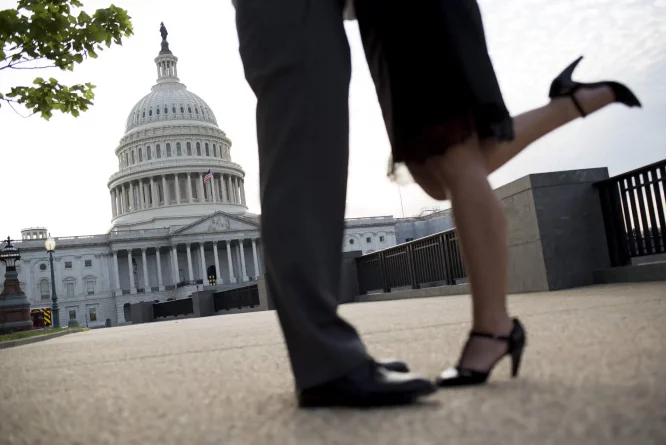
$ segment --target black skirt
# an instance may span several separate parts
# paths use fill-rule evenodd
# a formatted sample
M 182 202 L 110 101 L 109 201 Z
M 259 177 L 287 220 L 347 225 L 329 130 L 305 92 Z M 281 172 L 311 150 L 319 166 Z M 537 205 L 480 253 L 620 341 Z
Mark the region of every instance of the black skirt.
M 493 138 L 499 141 L 513 140 L 513 122 L 506 108 L 487 49 L 480 11 L 475 0 L 355 0 L 355 9 L 363 45 L 382 111 L 392 149 L 392 158 L 389 163 L 390 174 L 395 171 L 396 165 L 408 161 L 422 162 L 434 155 L 442 154 L 449 146 L 462 143 L 476 134 L 480 139 Z

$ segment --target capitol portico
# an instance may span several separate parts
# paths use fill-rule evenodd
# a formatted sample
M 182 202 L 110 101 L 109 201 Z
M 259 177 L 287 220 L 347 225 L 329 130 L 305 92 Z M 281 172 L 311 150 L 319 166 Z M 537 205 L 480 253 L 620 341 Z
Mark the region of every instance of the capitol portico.
M 245 174 L 241 166 L 232 161 L 232 141 L 219 126 L 212 109 L 198 96 L 188 90 L 178 77 L 178 58 L 170 51 L 166 30 L 162 28 L 161 50 L 154 60 L 157 68 L 157 81 L 149 93 L 137 102 L 127 117 L 125 132 L 115 150 L 119 170 L 109 178 L 111 228 L 103 235 L 60 237 L 53 233 L 57 246 L 54 255 L 54 284 L 59 299 L 61 324 L 66 326 L 69 320 L 77 320 L 81 325 L 102 326 L 108 319 L 113 326 L 130 322 L 129 305 L 141 301 L 161 301 L 184 298 L 203 288 L 220 290 L 252 284 L 263 272 L 263 256 L 258 215 L 248 212 L 245 195 Z M 49 233 L 45 227 L 22 229 L 22 239 L 15 242 L 23 257 L 18 267 L 20 283 L 33 308 L 50 307 L 52 286 L 48 255 L 43 245 Z M 396 219 L 389 217 L 352 218 L 346 222 L 343 250 L 365 253 L 393 246 L 396 242 Z

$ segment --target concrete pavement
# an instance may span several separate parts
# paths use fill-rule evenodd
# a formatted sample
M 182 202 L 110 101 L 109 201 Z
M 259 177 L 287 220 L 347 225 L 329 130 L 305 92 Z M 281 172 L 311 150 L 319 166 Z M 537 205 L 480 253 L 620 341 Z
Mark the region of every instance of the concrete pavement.
M 274 311 L 156 323 L 90 331 L 0 351 L 0 444 L 320 444 L 530 444 L 633 445 L 666 443 L 666 282 L 582 288 L 570 291 L 511 296 L 510 309 L 524 321 L 529 337 L 520 379 L 510 380 L 506 360 L 497 368 L 488 386 L 470 389 L 442 390 L 419 406 L 366 411 L 344 410 L 301 411 L 295 407 L 290 369 Z M 469 327 L 470 305 L 467 295 L 409 300 L 352 304 L 341 307 L 341 312 L 356 325 L 374 356 L 396 356 L 407 360 L 414 369 L 434 377 L 443 367 L 454 363 Z

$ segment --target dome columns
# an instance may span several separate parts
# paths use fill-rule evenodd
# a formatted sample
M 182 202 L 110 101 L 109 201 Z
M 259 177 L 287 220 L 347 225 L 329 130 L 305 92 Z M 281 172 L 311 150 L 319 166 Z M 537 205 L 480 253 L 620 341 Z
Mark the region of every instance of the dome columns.
M 213 172 L 210 180 L 204 182 L 205 172 L 191 172 L 179 173 L 164 174 L 129 180 L 115 185 L 110 190 L 112 213 L 113 218 L 140 211 L 176 205 L 207 203 L 232 204 L 246 206 L 246 202 L 243 178 L 233 174 Z

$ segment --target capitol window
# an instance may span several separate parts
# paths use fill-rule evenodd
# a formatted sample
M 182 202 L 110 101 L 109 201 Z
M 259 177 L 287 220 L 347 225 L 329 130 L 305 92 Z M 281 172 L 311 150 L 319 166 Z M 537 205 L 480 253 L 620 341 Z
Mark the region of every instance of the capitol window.
M 74 295 L 74 283 L 70 282 L 69 281 L 66 285 L 67 296 L 69 297 L 73 297 Z
M 175 115 L 176 113 L 176 108 L 174 105 L 172 108 L 172 111 Z
M 125 166 L 127 167 L 129 165 L 128 156 L 128 152 L 123 153 L 125 154 Z
M 171 157 L 171 148 L 170 143 L 167 143 L 166 146 L 166 155 L 167 157 Z
M 133 150 L 131 152 L 131 163 L 134 164 L 135 162 L 135 154 Z
M 195 112 L 198 116 L 199 112 L 198 109 L 195 107 Z
M 354 244 L 355 240 L 353 239 L 349 239 L 349 244 L 352 245 Z
M 192 111 L 191 108 L 188 106 L 188 111 L 191 115 Z
M 199 142 L 197 142 L 196 145 L 197 156 L 201 156 L 201 147 Z
M 218 157 L 218 154 L 216 144 L 213 144 L 213 147 L 214 157 Z
M 158 108 L 156 108 L 156 114 L 159 115 L 160 113 L 160 109 Z
M 142 117 L 145 118 L 145 109 L 142 114 Z
M 50 298 L 49 281 L 45 279 L 40 282 L 40 291 L 41 299 L 43 300 L 47 300 Z
M 152 158 L 152 154 L 150 146 L 147 146 L 146 149 L 146 156 L 147 160 L 151 160 Z
M 177 156 L 182 156 L 181 143 L 179 142 L 176 143 L 176 148 Z
M 191 144 L 192 143 L 188 142 L 186 143 L 187 155 L 190 156 L 192 155 Z
M 150 109 L 149 112 L 149 116 L 152 116 L 152 109 Z
M 161 148 L 159 144 L 157 144 L 156 147 L 156 158 L 161 158 Z
M 205 143 L 205 152 L 206 156 L 210 156 L 209 145 L 208 143 Z
M 168 107 L 165 106 L 164 109 L 164 114 L 168 114 Z
M 184 109 L 182 105 L 180 108 L 180 112 L 183 113 L 184 113 Z
M 66 261 L 65 264 L 65 269 L 72 269 L 72 262 L 70 261 Z
M 139 162 L 142 162 L 143 160 L 142 150 L 141 148 L 137 148 L 138 154 L 138 158 Z
M 94 281 L 92 280 L 88 280 L 86 283 L 86 290 L 88 295 L 92 295 L 95 293 L 94 290 Z

